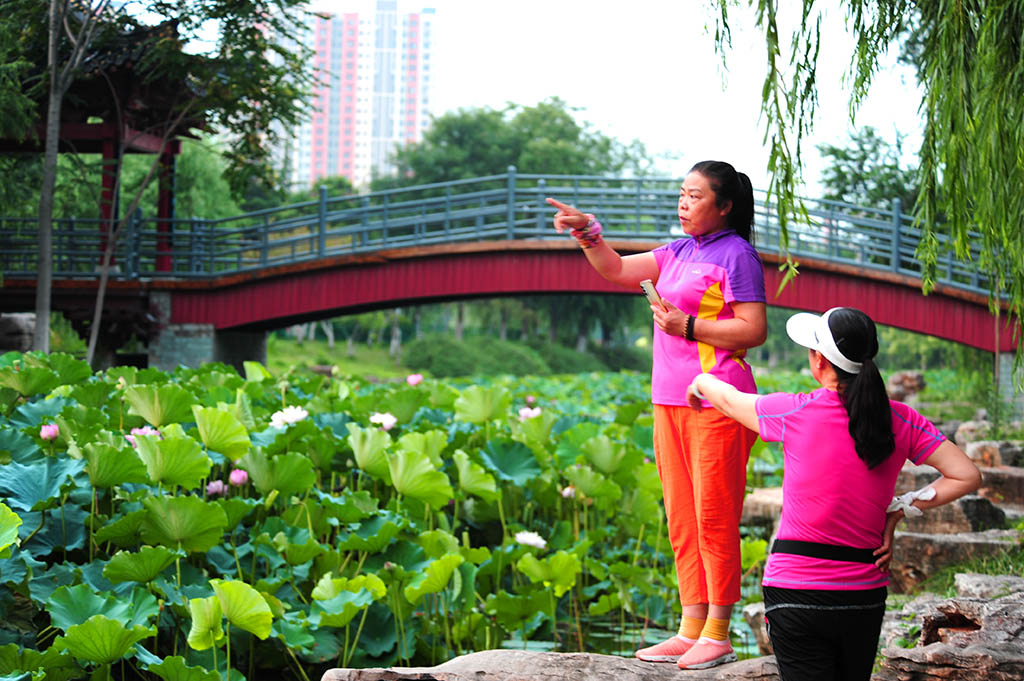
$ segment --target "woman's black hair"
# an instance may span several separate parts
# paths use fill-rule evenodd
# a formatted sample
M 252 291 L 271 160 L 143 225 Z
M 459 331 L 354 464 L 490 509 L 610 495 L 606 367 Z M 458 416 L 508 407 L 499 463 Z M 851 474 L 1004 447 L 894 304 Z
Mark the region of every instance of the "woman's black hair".
M 854 441 L 857 454 L 871 469 L 883 462 L 894 451 L 895 445 L 890 404 L 885 385 L 874 359 L 878 351 L 877 331 L 874 322 L 862 311 L 852 308 L 840 308 L 832 312 L 828 319 L 829 327 L 837 347 L 846 358 L 862 364 L 860 373 L 852 374 L 833 365 L 839 382 L 839 392 L 849 417 L 848 430 Z
M 751 181 L 747 175 L 738 171 L 729 163 L 718 161 L 703 161 L 694 165 L 689 172 L 697 172 L 707 178 L 716 198 L 716 206 L 721 208 L 731 201 L 731 208 L 726 217 L 728 227 L 733 229 L 749 243 L 753 243 L 754 203 Z

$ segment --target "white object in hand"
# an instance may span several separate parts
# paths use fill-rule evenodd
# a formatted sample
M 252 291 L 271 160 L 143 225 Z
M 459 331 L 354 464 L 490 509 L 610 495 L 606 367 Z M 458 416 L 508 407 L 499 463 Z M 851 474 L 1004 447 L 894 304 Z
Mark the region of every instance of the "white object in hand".
M 929 500 L 935 497 L 937 491 L 932 487 L 926 487 L 919 490 L 908 492 L 904 494 L 893 498 L 887 508 L 887 512 L 891 512 L 902 509 L 906 517 L 917 517 L 922 515 L 923 511 L 912 505 L 915 500 Z

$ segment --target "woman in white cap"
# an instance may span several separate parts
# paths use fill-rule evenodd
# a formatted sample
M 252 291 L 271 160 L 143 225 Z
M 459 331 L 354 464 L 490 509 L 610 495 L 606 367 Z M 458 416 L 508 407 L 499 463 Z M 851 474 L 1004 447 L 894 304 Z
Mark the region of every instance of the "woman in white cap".
M 761 396 L 742 392 L 709 374 L 697 374 L 687 391 L 691 406 L 699 410 L 703 398 L 725 414 L 759 432 L 764 441 L 782 441 L 784 454 L 783 509 L 776 539 L 766 565 L 762 584 L 768 629 L 783 681 L 870 679 L 886 598 L 894 528 L 901 518 L 950 502 L 979 488 L 981 478 L 978 469 L 963 452 L 910 406 L 890 400 L 874 359 L 879 347 L 874 322 L 863 312 L 850 308 L 832 308 L 820 316 L 801 312 L 787 320 L 787 333 L 793 341 L 809 349 L 810 372 L 822 387 L 807 394 L 778 393 Z M 906 460 L 935 467 L 943 476 L 921 490 L 893 498 L 897 476 Z

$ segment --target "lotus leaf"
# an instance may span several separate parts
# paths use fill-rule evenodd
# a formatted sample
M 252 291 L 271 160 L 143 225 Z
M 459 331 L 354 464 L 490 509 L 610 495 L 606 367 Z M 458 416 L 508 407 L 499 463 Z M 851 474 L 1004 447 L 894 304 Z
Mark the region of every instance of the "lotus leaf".
M 588 422 L 583 422 L 573 426 L 565 431 L 555 450 L 555 460 L 558 467 L 564 469 L 576 463 L 577 458 L 582 455 L 581 447 L 589 440 L 599 435 L 599 427 L 596 423 Z
M 352 420 L 348 413 L 341 412 L 325 412 L 314 414 L 313 421 L 320 429 L 327 428 L 336 438 L 341 439 L 347 437 L 348 432 L 346 427 Z
M 767 550 L 767 542 L 762 539 L 751 539 L 745 538 L 741 540 L 741 568 L 745 571 L 766 560 Z
M 652 494 L 657 499 L 661 499 L 662 495 L 662 487 L 656 464 L 650 462 L 640 464 L 634 470 L 634 477 L 636 486 Z
M 0 368 L 0 385 L 14 390 L 23 397 L 29 397 L 34 395 L 48 393 L 61 384 L 60 377 L 53 371 L 44 367 L 22 367 L 18 369 L 11 367 Z
M 489 615 L 496 618 L 498 624 L 508 631 L 512 631 L 523 628 L 528 619 L 534 616 L 538 612 L 542 613 L 549 607 L 549 595 L 540 589 L 523 595 L 512 595 L 502 590 L 488 595 L 484 603 L 484 611 Z
M 19 463 L 26 464 L 39 457 L 41 451 L 35 440 L 13 428 L 0 426 L 0 453 L 6 452 L 10 454 L 10 459 Z
M 52 626 L 68 631 L 72 626 L 84 623 L 92 615 L 101 614 L 130 626 L 148 625 L 149 621 L 159 613 L 159 607 L 155 597 L 142 588 L 133 589 L 130 600 L 120 600 L 111 594 L 95 593 L 88 584 L 80 584 L 75 586 L 63 586 L 55 590 L 46 603 L 46 610 L 50 613 Z
M 103 576 L 113 583 L 132 581 L 143 583 L 147 583 L 151 581 L 178 558 L 182 555 L 165 547 L 142 546 L 137 553 L 121 551 L 112 556 L 103 571 Z
M 45 364 L 58 375 L 61 384 L 75 385 L 88 379 L 92 376 L 92 370 L 88 362 L 77 358 L 67 353 L 54 352 L 46 355 Z
M 77 659 L 100 665 L 110 664 L 124 657 L 138 641 L 154 636 L 156 632 L 155 628 L 148 628 L 136 625 L 129 629 L 117 621 L 102 615 L 94 615 L 83 623 L 75 625 L 68 629 L 65 636 L 57 637 L 53 646 L 59 650 L 66 650 Z
M 261 363 L 254 361 L 243 361 L 243 368 L 246 382 L 250 381 L 261 382 L 266 379 L 273 379 L 272 375 Z
M 486 387 L 478 385 L 472 385 L 463 390 L 454 402 L 455 419 L 477 424 L 483 424 L 498 418 L 503 415 L 507 407 L 509 396 L 508 391 L 500 385 L 494 385 Z
M 238 461 L 238 465 L 247 470 L 256 489 L 265 496 L 276 490 L 279 495 L 288 496 L 309 491 L 316 482 L 316 474 L 311 461 L 306 457 L 296 452 L 277 455 L 269 459 L 262 451 L 252 450 Z
M 453 458 L 458 472 L 460 488 L 467 493 L 475 495 L 488 501 L 493 501 L 499 498 L 500 494 L 496 487 L 494 477 L 490 474 L 479 464 L 470 460 L 469 456 L 462 449 L 454 451 Z
M 614 421 L 618 424 L 627 426 L 633 423 L 642 412 L 650 407 L 650 403 L 645 401 L 636 401 L 617 406 Z
M 394 392 L 388 397 L 387 404 L 387 410 L 397 418 L 398 423 L 408 423 L 416 412 L 428 400 L 428 394 L 424 391 L 415 388 L 405 387 Z
M 146 469 L 136 452 L 130 447 L 117 447 L 100 442 L 91 442 L 85 445 L 83 452 L 86 463 L 85 469 L 93 487 L 101 489 L 109 488 L 127 483 L 146 483 L 149 479 L 146 473 Z
M 193 598 L 189 600 L 189 608 L 192 621 L 191 628 L 187 639 L 189 646 L 196 650 L 206 650 L 216 645 L 224 636 L 224 632 L 222 624 L 222 612 L 220 600 L 215 596 L 201 598 Z
M 142 435 L 136 436 L 138 456 L 145 465 L 149 480 L 156 484 L 171 486 L 180 486 L 186 489 L 192 489 L 198 487 L 203 479 L 209 476 L 212 465 L 210 458 L 205 454 L 197 441 L 187 436 L 176 437 L 171 435 L 169 429 L 163 440 L 151 435 Z
M 266 639 L 270 633 L 273 616 L 269 606 L 263 596 L 252 587 L 242 581 L 213 579 L 210 583 L 220 603 L 225 616 L 231 624 L 253 634 L 262 640 Z
M 565 551 L 559 551 L 541 561 L 533 553 L 527 553 L 522 556 L 517 563 L 517 568 L 526 575 L 534 582 L 542 582 L 545 587 L 553 589 L 556 598 L 560 598 L 567 591 L 575 585 L 577 576 L 582 569 L 579 559 L 574 555 Z
M 309 654 L 318 641 L 309 630 L 307 621 L 291 617 L 282 619 L 275 619 L 272 626 L 272 635 L 293 651 Z
M 24 403 L 17 407 L 8 418 L 9 424 L 19 429 L 39 427 L 45 421 L 51 421 L 57 417 L 69 403 L 66 399 L 59 397 L 51 397 L 51 398 Z
M 166 424 L 189 420 L 191 407 L 196 400 L 192 394 L 180 386 L 172 383 L 168 383 L 161 385 L 131 385 L 124 390 L 124 397 L 130 407 L 130 413 L 140 416 L 153 426 L 158 428 Z
M 322 601 L 329 600 L 346 591 L 355 593 L 362 589 L 366 589 L 377 599 L 383 598 L 387 594 L 387 589 L 383 581 L 377 575 L 359 575 L 351 578 L 343 577 L 334 577 L 332 573 L 326 573 L 319 580 L 311 595 L 316 600 Z
M 457 553 L 459 550 L 459 544 L 457 539 L 450 533 L 443 530 L 432 530 L 420 533 L 416 540 L 417 543 L 424 548 L 427 556 L 433 559 L 449 553 Z
M 87 535 L 86 521 L 89 516 L 87 511 L 77 506 L 69 504 L 57 508 L 53 508 L 38 512 L 18 512 L 24 523 L 18 528 L 21 541 L 21 549 L 38 557 L 46 556 L 56 550 L 70 551 L 84 547 Z
M 148 512 L 144 510 L 137 510 L 128 513 L 115 521 L 105 524 L 95 531 L 95 540 L 100 543 L 110 542 L 120 547 L 132 547 L 137 546 L 141 543 L 141 529 Z
M 580 449 L 593 466 L 606 475 L 613 475 L 620 467 L 626 457 L 626 449 L 624 445 L 614 443 L 607 435 L 600 435 L 589 439 L 581 445 Z
M 339 550 L 357 550 L 377 553 L 387 546 L 406 523 L 405 517 L 386 511 L 382 511 L 377 515 L 366 520 L 343 538 L 339 534 L 338 545 Z
M 439 430 L 432 430 L 425 432 L 414 432 L 403 435 L 398 442 L 398 448 L 426 454 L 435 467 L 440 468 L 443 463 L 441 454 L 448 443 L 448 438 L 446 432 Z
M 519 429 L 528 442 L 537 443 L 547 443 L 550 439 L 552 429 L 558 419 L 551 411 L 544 411 L 539 415 L 526 420 L 519 424 Z
M 60 495 L 68 491 L 74 483 L 74 479 L 85 467 L 85 462 L 68 459 L 54 459 L 48 457 L 41 461 L 27 465 L 12 462 L 0 468 L 0 489 L 8 506 L 19 511 L 30 511 L 53 507 L 60 503 Z
M 386 482 L 391 483 L 388 461 L 385 453 L 392 441 L 390 436 L 387 432 L 377 428 L 363 428 L 353 422 L 345 425 L 349 431 L 348 442 L 353 451 L 357 466 L 364 472 Z
M 464 560 L 460 554 L 450 554 L 432 561 L 425 570 L 418 574 L 409 585 L 405 587 L 404 594 L 408 601 L 415 605 L 426 595 L 442 591 L 447 585 L 456 569 Z
M 434 468 L 426 453 L 401 450 L 387 457 L 393 485 L 399 494 L 422 501 L 437 509 L 445 505 L 453 496 L 453 491 L 447 476 Z
M 531 450 L 524 444 L 510 440 L 490 440 L 484 449 L 479 452 L 484 465 L 498 476 L 502 481 L 510 481 L 519 486 L 523 486 L 541 474 L 542 470 Z
M 70 655 L 59 651 L 52 647 L 42 652 L 11 643 L 0 647 L 0 674 L 4 674 L 0 679 L 19 679 L 23 677 L 13 673 L 24 670 L 30 670 L 34 672 L 43 671 L 46 679 L 60 681 L 64 679 L 79 678 L 83 671 Z M 31 673 L 24 678 L 31 678 Z
M 189 666 L 183 656 L 170 656 L 157 663 L 146 665 L 145 670 L 166 681 L 222 681 L 223 677 L 218 672 L 199 666 Z
M 366 490 L 358 491 L 344 490 L 343 496 L 333 496 L 314 488 L 311 492 L 311 497 L 317 500 L 318 505 L 331 517 L 342 523 L 353 523 L 361 520 L 377 510 L 378 501 Z
M 661 508 L 658 504 L 658 498 L 648 490 L 636 486 L 626 497 L 622 506 L 621 511 L 626 516 L 633 518 L 641 524 L 651 522 L 651 518 L 656 518 L 663 512 Z
M 227 524 L 227 517 L 222 507 L 215 503 L 206 502 L 196 497 L 149 497 L 142 501 L 148 512 L 141 526 L 142 538 L 149 544 L 180 548 L 188 552 L 205 552 L 221 541 Z
M 247 516 L 259 505 L 259 501 L 255 499 L 236 497 L 217 499 L 215 503 L 221 506 L 225 513 L 227 519 L 226 532 L 232 532 L 243 519 Z
M 248 433 L 233 413 L 212 407 L 201 407 L 193 404 L 192 410 L 201 439 L 208 449 L 218 452 L 234 460 L 238 459 L 250 450 L 251 444 Z
M 622 605 L 620 597 L 617 593 L 601 594 L 596 602 L 591 602 L 588 607 L 588 614 L 596 616 L 604 615 L 614 610 L 618 610 Z
M 565 476 L 575 487 L 578 492 L 583 494 L 587 497 L 600 501 L 611 502 L 620 499 L 622 495 L 621 487 L 601 474 L 586 465 L 575 465 L 565 471 Z
M 303 529 L 302 535 L 305 540 L 304 542 L 290 541 L 285 537 L 284 546 L 279 549 L 289 564 L 293 566 L 301 565 L 310 561 L 326 551 L 325 547 L 318 542 Z M 284 537 L 282 532 L 278 536 Z
M 77 385 L 72 389 L 71 394 L 72 398 L 82 406 L 99 409 L 106 404 L 114 390 L 114 386 L 102 381 L 93 381 Z
M 22 519 L 8 507 L 4 503 L 0 502 L 0 557 L 9 557 L 9 553 L 8 549 L 19 542 L 18 535 L 18 528 L 22 523 Z

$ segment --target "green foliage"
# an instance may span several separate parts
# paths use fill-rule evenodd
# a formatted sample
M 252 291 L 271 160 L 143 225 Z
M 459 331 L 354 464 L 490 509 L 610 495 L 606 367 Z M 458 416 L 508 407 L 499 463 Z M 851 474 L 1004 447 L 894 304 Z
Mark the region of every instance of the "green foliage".
M 951 597 L 956 597 L 955 575 L 959 573 L 969 573 L 991 575 L 1019 575 L 1024 574 L 1024 548 L 1016 544 L 1009 543 L 1006 552 L 970 559 L 964 563 L 943 567 L 917 585 L 915 592 L 931 592 Z
M 903 211 L 910 211 L 916 204 L 918 191 L 916 169 L 904 165 L 902 159 L 903 136 L 898 135 L 894 144 L 890 144 L 870 126 L 852 133 L 848 147 L 840 147 L 828 144 L 818 144 L 818 150 L 828 165 L 823 173 L 822 182 L 825 188 L 824 198 L 887 210 L 891 209 L 893 199 L 900 199 Z
M 917 3 L 906 0 L 883 3 L 855 0 L 847 4 L 845 26 L 857 42 L 849 64 L 852 77 L 851 113 L 866 96 L 882 55 L 910 32 L 910 54 L 924 95 L 918 106 L 925 121 L 918 176 L 919 196 L 915 210 L 922 232 L 916 254 L 922 265 L 923 290 L 928 293 L 935 284 L 938 257 L 945 252 L 975 264 L 988 277 L 991 308 L 995 310 L 1002 295 L 1007 297 L 1008 312 L 1019 320 L 1024 316 L 1024 232 L 1018 228 L 1024 221 L 1024 159 L 1018 151 L 1024 147 L 1024 85 L 1024 61 L 1020 57 L 1020 37 L 1024 31 L 1024 7 L 1020 3 L 986 0 L 968 3 Z M 818 55 L 823 39 L 820 12 L 811 0 L 802 1 L 798 24 L 789 37 L 789 54 L 785 58 L 773 0 L 748 0 L 747 5 L 756 6 L 757 24 L 764 32 L 768 67 L 762 92 L 765 138 L 769 145 L 770 196 L 784 229 L 789 218 L 807 216 L 795 197 L 802 163 L 802 143 L 816 116 Z M 715 39 L 721 49 L 731 41 L 727 12 L 733 0 L 720 0 Z M 1024 359 L 1024 334 L 1018 334 L 1017 368 Z

